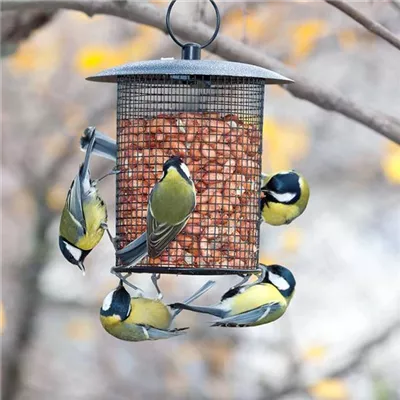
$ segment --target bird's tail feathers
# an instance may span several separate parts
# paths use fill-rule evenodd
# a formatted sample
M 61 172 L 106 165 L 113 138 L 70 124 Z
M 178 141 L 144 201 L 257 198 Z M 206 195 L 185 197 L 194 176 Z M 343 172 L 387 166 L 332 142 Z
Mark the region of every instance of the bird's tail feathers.
M 146 330 L 149 337 L 149 340 L 154 340 L 167 339 L 178 336 L 184 335 L 188 332 L 186 332 L 189 328 L 190 327 L 179 328 L 168 330 L 162 330 L 151 327 L 148 327 Z
M 138 264 L 148 253 L 147 248 L 147 233 L 145 232 L 140 236 L 122 249 L 116 251 L 116 255 L 124 265 L 129 266 L 134 266 Z
M 91 155 L 92 154 L 96 139 L 96 137 L 94 133 L 92 133 L 88 140 L 85 157 L 84 161 L 82 165 L 80 173 L 81 179 L 85 179 L 86 178 L 88 173 Z
M 91 132 L 88 128 L 84 133 L 80 140 L 80 147 L 82 151 L 87 152 L 88 147 L 92 137 L 95 136 L 95 142 L 92 151 L 95 154 L 101 157 L 109 159 L 116 162 L 117 156 L 117 148 L 116 141 L 110 137 L 95 129 Z
M 216 282 L 211 280 L 208 280 L 202 287 L 183 302 L 183 304 L 187 305 L 191 303 L 198 298 L 204 294 L 214 286 Z M 172 316 L 172 320 L 173 319 L 184 309 L 182 308 L 174 308 L 174 312 Z
M 224 317 L 226 313 L 222 310 L 216 307 L 208 306 L 192 306 L 187 304 L 181 303 L 172 303 L 174 304 L 170 304 L 170 307 L 175 310 L 175 309 L 180 310 L 186 310 L 195 312 L 208 314 L 213 315 L 217 317 L 223 318 Z

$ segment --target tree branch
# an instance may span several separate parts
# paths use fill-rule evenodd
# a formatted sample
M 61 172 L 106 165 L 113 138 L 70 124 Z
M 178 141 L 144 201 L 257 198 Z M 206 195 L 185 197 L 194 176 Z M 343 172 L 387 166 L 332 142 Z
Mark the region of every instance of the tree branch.
M 272 57 L 261 53 L 257 50 L 236 40 L 220 34 L 207 50 L 223 58 L 235 61 L 249 63 L 274 70 L 293 79 L 296 83 L 282 86 L 295 97 L 306 100 L 328 111 L 334 111 L 360 123 L 390 139 L 400 145 L 400 120 L 359 104 L 352 100 L 346 98 L 338 92 L 318 86 Z M 99 2 L 89 1 L 48 1 L 6 0 L 1 3 L 2 10 L 30 8 L 37 8 L 49 10 L 53 10 L 62 8 L 81 11 L 91 16 L 97 14 L 111 15 L 157 28 L 166 33 L 164 11 L 148 3 L 128 1 L 124 2 L 106 1 Z M 195 42 L 202 43 L 208 40 L 214 30 L 203 23 L 189 20 L 187 16 L 180 15 L 176 12 L 174 24 L 174 32 L 179 36 Z
M 400 38 L 395 35 L 382 25 L 379 23 L 374 21 L 356 9 L 348 3 L 342 0 L 324 0 L 329 4 L 338 9 L 363 26 L 368 30 L 386 41 L 391 44 L 395 47 L 400 50 Z
M 292 393 L 307 393 L 309 388 L 313 385 L 323 380 L 337 378 L 345 376 L 353 371 L 358 367 L 363 364 L 370 354 L 374 350 L 379 346 L 388 341 L 392 334 L 393 334 L 400 329 L 400 319 L 396 319 L 382 330 L 374 335 L 372 335 L 358 346 L 358 347 L 349 351 L 350 355 L 345 361 L 337 365 L 331 366 L 322 372 L 318 371 L 317 375 L 311 379 L 306 379 L 306 381 L 300 384 L 295 381 L 272 394 L 268 399 L 271 400 L 277 400 Z M 341 361 L 344 357 L 336 357 Z

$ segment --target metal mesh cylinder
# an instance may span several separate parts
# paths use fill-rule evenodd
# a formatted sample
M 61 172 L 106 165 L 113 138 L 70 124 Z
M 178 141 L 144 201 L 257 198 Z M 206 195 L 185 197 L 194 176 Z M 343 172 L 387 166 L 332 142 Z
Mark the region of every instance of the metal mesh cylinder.
M 167 75 L 132 75 L 118 78 L 117 135 L 118 152 L 117 167 L 121 172 L 117 176 L 117 194 L 116 217 L 118 247 L 122 248 L 145 231 L 148 199 L 152 187 L 162 176 L 162 166 L 170 156 L 179 155 L 190 170 L 197 192 L 197 205 L 185 228 L 158 258 L 152 259 L 147 257 L 133 269 L 139 272 L 153 272 L 200 273 L 207 271 L 215 274 L 244 272 L 256 269 L 258 265 L 258 256 L 260 217 L 259 205 L 260 185 L 263 106 L 265 79 L 255 78 L 219 76 Z

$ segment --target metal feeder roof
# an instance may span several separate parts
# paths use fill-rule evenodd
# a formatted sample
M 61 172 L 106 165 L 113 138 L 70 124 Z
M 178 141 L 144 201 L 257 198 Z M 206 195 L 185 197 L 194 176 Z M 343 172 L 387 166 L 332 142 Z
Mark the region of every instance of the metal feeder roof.
M 238 77 L 259 78 L 265 80 L 265 84 L 281 84 L 292 83 L 292 80 L 270 70 L 248 64 L 234 62 L 214 60 L 185 60 L 166 59 L 162 60 L 154 60 L 131 63 L 126 64 L 108 69 L 86 79 L 90 81 L 102 82 L 117 83 L 119 77 L 138 75 L 150 75 L 177 76 L 181 75 L 204 76 L 215 76 Z

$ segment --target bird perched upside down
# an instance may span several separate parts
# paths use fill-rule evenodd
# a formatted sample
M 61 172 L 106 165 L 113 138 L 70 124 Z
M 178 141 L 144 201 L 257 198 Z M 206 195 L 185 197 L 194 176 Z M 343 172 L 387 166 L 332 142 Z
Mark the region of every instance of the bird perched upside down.
M 99 180 L 95 181 L 91 179 L 89 167 L 90 160 L 95 141 L 95 135 L 93 134 L 87 148 L 84 163 L 80 166 L 79 171 L 72 183 L 68 193 L 61 217 L 59 231 L 59 247 L 66 260 L 76 265 L 84 272 L 85 268 L 83 262 L 86 257 L 101 240 L 107 227 L 107 209 L 105 204 L 100 196 L 96 185 Z
M 181 335 L 189 328 L 171 329 L 171 324 L 181 310 L 172 310 L 158 299 L 151 299 L 143 297 L 131 297 L 124 287 L 121 280 L 119 286 L 105 297 L 103 304 L 100 310 L 100 320 L 102 325 L 107 332 L 113 336 L 122 340 L 138 342 L 139 341 L 165 339 Z M 209 281 L 189 298 L 182 304 L 189 304 L 209 290 L 215 283 L 215 281 Z
M 310 192 L 309 185 L 302 175 L 294 171 L 289 171 L 285 172 L 281 172 L 271 175 L 264 175 L 263 183 L 261 189 L 262 194 L 261 203 L 261 211 L 263 220 L 268 224 L 277 226 L 290 223 L 302 214 L 306 208 L 308 203 Z
M 273 265 L 267 266 L 260 264 L 262 271 L 261 275 L 256 282 L 246 285 L 240 285 L 232 288 L 223 295 L 219 303 L 213 306 L 196 306 L 180 303 L 175 303 L 170 305 L 171 309 L 184 310 L 209 314 L 221 318 L 210 326 L 235 327 L 245 327 L 256 326 L 269 323 L 275 321 L 283 315 L 289 305 L 294 293 L 296 284 L 294 276 L 287 268 L 277 265 Z

